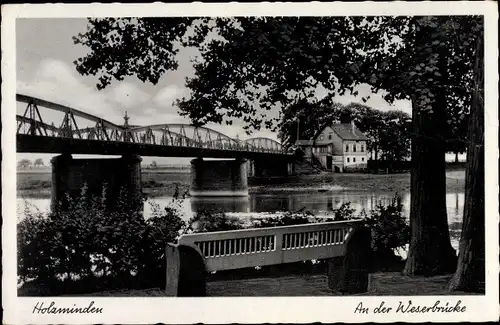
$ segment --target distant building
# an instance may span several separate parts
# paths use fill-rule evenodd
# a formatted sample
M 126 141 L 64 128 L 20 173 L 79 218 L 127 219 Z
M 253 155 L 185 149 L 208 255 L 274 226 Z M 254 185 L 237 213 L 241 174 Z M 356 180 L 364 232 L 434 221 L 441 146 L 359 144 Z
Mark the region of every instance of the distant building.
M 356 170 L 366 170 L 369 156 L 367 148 L 367 137 L 352 123 L 348 124 L 334 123 L 332 125 L 324 127 L 317 132 L 312 139 L 306 140 L 297 140 L 295 145 L 304 152 L 305 156 L 320 163 L 325 169 L 337 172 L 342 172 Z

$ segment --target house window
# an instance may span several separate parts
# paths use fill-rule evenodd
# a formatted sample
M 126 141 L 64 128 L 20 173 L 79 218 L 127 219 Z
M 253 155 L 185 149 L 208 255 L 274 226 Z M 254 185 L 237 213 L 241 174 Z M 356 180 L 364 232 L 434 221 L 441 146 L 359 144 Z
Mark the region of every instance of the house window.
M 323 135 L 320 135 L 319 140 L 323 140 Z
M 353 152 L 356 152 L 356 144 L 354 144 L 353 147 Z
M 347 163 L 351 162 L 350 161 L 350 158 L 348 156 L 347 158 Z
M 321 151 L 322 153 L 326 153 L 327 151 L 327 147 L 321 147 Z
M 364 162 L 364 157 L 361 158 L 362 162 Z
M 361 152 L 364 152 L 364 145 L 361 145 Z
M 333 133 L 330 133 L 328 137 L 329 140 L 331 140 L 333 136 Z
M 349 146 L 350 145 L 346 144 L 345 151 L 348 152 L 349 152 Z
M 353 158 L 353 162 L 356 162 L 356 158 L 354 156 Z

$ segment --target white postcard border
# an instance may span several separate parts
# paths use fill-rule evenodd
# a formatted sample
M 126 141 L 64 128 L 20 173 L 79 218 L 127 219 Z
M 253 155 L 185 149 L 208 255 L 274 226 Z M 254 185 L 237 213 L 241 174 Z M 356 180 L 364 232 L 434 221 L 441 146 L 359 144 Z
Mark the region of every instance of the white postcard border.
M 444 2 L 338 3 L 267 3 L 245 4 L 234 3 L 224 4 L 163 4 L 139 5 L 126 4 L 58 5 L 10 5 L 2 7 L 2 157 L 3 257 L 3 303 L 5 323 L 64 323 L 71 324 L 94 323 L 116 323 L 131 324 L 157 322 L 170 323 L 221 323 L 234 322 L 245 323 L 268 322 L 375 322 L 398 321 L 416 322 L 433 321 L 480 321 L 497 319 L 499 314 L 498 295 L 498 252 L 498 74 L 498 34 L 498 10 L 496 4 L 490 1 L 484 2 Z M 15 109 L 16 75 L 15 34 L 15 18 L 114 16 L 178 16 L 291 15 L 321 16 L 329 13 L 336 16 L 347 15 L 440 15 L 485 14 L 485 150 L 486 238 L 487 284 L 485 296 L 363 297 L 296 297 L 222 298 L 93 298 L 17 298 L 16 277 L 16 213 L 15 209 L 16 189 Z M 405 303 L 410 299 L 414 305 L 432 305 L 436 300 L 453 305 L 459 300 L 466 309 L 465 313 L 385 314 L 354 314 L 354 310 L 360 301 L 371 310 L 382 302 L 395 308 L 400 300 Z M 71 315 L 52 315 L 33 313 L 33 309 L 37 302 L 52 303 L 67 307 L 88 305 L 92 300 L 95 307 L 102 308 L 103 314 Z

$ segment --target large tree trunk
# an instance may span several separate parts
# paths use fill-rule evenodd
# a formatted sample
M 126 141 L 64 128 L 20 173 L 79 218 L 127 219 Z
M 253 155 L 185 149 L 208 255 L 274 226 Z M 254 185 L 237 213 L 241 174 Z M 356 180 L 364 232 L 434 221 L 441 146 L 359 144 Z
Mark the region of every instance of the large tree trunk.
M 483 70 L 484 54 L 482 34 L 478 39 L 476 54 L 475 73 L 474 77 L 475 89 L 473 94 L 468 132 L 468 143 L 466 167 L 465 200 L 458 266 L 454 275 L 448 286 L 450 290 L 458 290 L 478 292 L 485 292 L 485 237 L 484 166 L 484 114 L 483 87 L 484 79 Z
M 410 275 L 419 275 L 430 276 L 438 274 L 450 273 L 455 272 L 457 256 L 451 245 L 447 219 L 446 202 L 445 154 L 445 144 L 438 131 L 444 129 L 445 118 L 444 109 L 445 105 L 443 95 L 433 106 L 433 112 L 424 112 L 418 105 L 416 98 L 412 98 L 412 115 L 413 124 L 411 157 L 412 161 L 411 184 L 411 201 L 410 218 L 411 234 L 410 245 L 404 273 Z

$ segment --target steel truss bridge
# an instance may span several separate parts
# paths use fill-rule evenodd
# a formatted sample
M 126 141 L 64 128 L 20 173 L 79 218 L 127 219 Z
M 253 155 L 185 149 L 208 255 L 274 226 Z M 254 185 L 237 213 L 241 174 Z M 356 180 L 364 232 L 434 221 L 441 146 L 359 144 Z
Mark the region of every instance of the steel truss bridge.
M 267 138 L 258 137 L 241 141 L 214 130 L 204 127 L 196 127 L 186 124 L 160 124 L 144 126 L 129 125 L 127 114 L 123 125 L 116 124 L 94 115 L 76 109 L 37 98 L 16 93 L 17 108 L 25 112 L 16 115 L 17 125 L 17 152 L 90 154 L 101 155 L 114 155 L 135 154 L 143 156 L 176 157 L 238 158 L 291 158 L 294 153 L 287 150 L 277 141 Z

